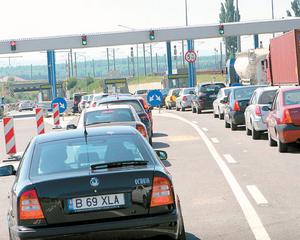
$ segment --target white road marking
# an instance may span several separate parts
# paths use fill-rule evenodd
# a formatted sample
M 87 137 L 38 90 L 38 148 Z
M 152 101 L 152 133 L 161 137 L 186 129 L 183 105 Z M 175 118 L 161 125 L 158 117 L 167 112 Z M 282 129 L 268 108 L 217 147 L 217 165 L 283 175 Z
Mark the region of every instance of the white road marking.
M 208 132 L 208 129 L 206 128 L 202 128 L 203 131 Z
M 264 204 L 268 204 L 268 202 L 261 192 L 260 191 L 255 185 L 248 185 L 247 188 L 249 192 L 255 201 L 258 205 Z
M 235 164 L 238 162 L 229 154 L 225 154 L 223 155 L 225 159 L 226 159 L 228 163 Z
M 211 138 L 211 141 L 216 144 L 221 142 L 216 138 Z
M 188 124 L 194 128 L 198 133 L 206 145 L 211 154 L 222 172 L 234 195 L 241 208 L 253 234 L 254 234 L 256 240 L 271 240 L 271 239 L 263 225 L 259 217 L 254 208 L 237 181 L 233 174 L 229 168 L 223 160 L 221 156 L 217 151 L 214 146 L 204 132 L 196 125 L 182 117 L 178 116 L 175 114 L 166 113 L 166 114 L 159 115 L 180 120 Z
M 195 124 L 198 124 L 198 122 L 196 121 L 191 121 Z

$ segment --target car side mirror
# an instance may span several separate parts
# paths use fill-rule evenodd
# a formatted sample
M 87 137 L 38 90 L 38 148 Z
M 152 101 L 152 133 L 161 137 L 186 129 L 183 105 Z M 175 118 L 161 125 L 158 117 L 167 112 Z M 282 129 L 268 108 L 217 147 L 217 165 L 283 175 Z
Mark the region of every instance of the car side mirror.
M 68 124 L 66 127 L 67 130 L 76 129 L 77 129 L 77 126 L 74 124 Z
M 157 155 L 160 159 L 160 160 L 164 161 L 168 159 L 168 157 L 167 152 L 160 150 L 155 150 L 155 151 Z
M 262 109 L 262 111 L 271 111 L 271 108 L 267 106 L 263 106 Z
M 16 171 L 13 165 L 9 165 L 1 167 L 0 168 L 0 177 L 3 176 L 9 176 L 16 175 Z

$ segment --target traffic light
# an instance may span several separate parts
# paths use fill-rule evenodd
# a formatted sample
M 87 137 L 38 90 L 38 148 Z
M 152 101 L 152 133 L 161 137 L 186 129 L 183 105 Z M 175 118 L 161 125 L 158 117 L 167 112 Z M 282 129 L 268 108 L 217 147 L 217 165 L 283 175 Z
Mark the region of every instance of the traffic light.
M 16 41 L 10 41 L 11 52 L 12 51 L 16 51 Z
M 152 41 L 156 40 L 155 39 L 155 34 L 154 30 L 151 30 L 149 33 L 149 39 Z
M 86 35 L 82 35 L 81 37 L 82 41 L 82 45 L 85 46 L 87 45 L 87 36 Z
M 220 35 L 224 35 L 225 31 L 224 30 L 224 25 L 222 24 L 220 25 L 219 26 L 219 33 Z

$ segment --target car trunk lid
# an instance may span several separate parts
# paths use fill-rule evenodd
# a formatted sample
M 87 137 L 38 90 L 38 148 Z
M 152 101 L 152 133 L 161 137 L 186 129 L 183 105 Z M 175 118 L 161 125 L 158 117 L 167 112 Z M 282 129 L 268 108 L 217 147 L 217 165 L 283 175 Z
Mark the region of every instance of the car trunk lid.
M 92 174 L 90 170 L 77 172 L 60 174 L 54 174 L 50 176 L 40 177 L 33 179 L 33 183 L 39 197 L 40 201 L 46 220 L 48 224 L 61 224 L 75 222 L 98 221 L 111 219 L 112 220 L 136 216 L 149 214 L 154 166 L 148 163 L 147 165 L 131 166 L 94 170 Z
M 287 107 L 287 111 L 288 110 L 292 121 L 294 125 L 299 126 L 300 126 L 300 106 L 298 105 L 294 105 Z

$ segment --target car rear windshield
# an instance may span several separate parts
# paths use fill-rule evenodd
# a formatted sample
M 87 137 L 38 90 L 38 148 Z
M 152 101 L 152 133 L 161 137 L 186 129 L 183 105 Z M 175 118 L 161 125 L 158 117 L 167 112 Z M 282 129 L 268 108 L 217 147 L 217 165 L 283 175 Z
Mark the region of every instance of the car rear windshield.
M 208 85 L 204 85 L 200 87 L 200 92 L 207 93 L 218 93 L 221 88 L 219 85 L 210 84 Z
M 183 92 L 183 94 L 194 94 L 194 88 L 187 88 L 189 89 L 184 89 Z
M 85 113 L 85 120 L 87 125 L 95 123 L 115 122 L 124 122 L 135 121 L 135 120 L 132 113 L 130 109 L 107 109 L 103 110 L 99 110 Z
M 235 89 L 234 94 L 235 101 L 236 100 L 250 100 L 251 97 L 253 93 L 257 88 L 257 87 L 247 87 L 243 88 Z
M 231 90 L 232 89 L 224 89 L 224 95 L 227 96 L 230 94 Z
M 149 90 L 139 90 L 135 93 L 140 94 L 147 94 L 147 91 Z
M 284 105 L 293 105 L 300 104 L 300 90 L 290 90 L 292 91 L 288 91 L 284 93 Z
M 133 107 L 137 113 L 143 113 L 144 111 L 143 107 L 142 106 L 138 100 L 121 100 L 119 101 L 114 101 L 110 102 L 100 103 L 100 105 L 106 104 L 113 105 L 129 105 Z
M 263 92 L 259 99 L 258 104 L 272 104 L 277 91 L 278 90 L 271 90 L 273 91 L 269 91 Z
M 172 90 L 171 95 L 177 97 L 179 96 L 180 90 L 181 89 L 175 89 L 177 90 Z
M 138 135 L 116 135 L 114 136 L 105 136 L 89 138 L 87 142 L 83 138 L 77 139 L 72 139 L 56 141 L 38 144 L 35 150 L 30 173 L 31 178 L 32 177 L 67 172 L 74 172 L 89 169 L 92 164 L 101 164 L 125 161 L 142 161 L 149 160 L 150 158 L 143 142 Z
M 86 95 L 81 98 L 85 101 L 88 101 L 89 97 L 89 95 Z

